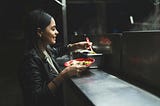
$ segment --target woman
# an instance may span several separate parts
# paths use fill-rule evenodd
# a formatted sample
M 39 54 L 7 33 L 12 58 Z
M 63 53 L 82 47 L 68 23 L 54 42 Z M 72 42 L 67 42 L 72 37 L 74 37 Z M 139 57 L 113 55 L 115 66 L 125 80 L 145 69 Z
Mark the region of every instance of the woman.
M 77 75 L 86 69 L 86 66 L 80 65 L 76 65 L 67 67 L 62 70 L 59 70 L 55 61 L 55 57 L 61 56 L 65 53 L 78 49 L 84 49 L 88 48 L 91 44 L 91 43 L 84 42 L 80 42 L 57 48 L 53 48 L 53 46 L 56 42 L 56 38 L 59 32 L 58 32 L 56 28 L 56 24 L 54 19 L 52 16 L 45 12 L 40 10 L 35 10 L 31 12 L 30 12 L 28 16 L 26 17 L 24 31 L 25 31 L 26 47 L 23 60 L 20 71 L 20 80 L 23 91 L 24 97 L 24 102 L 25 106 L 62 106 L 63 104 L 63 96 L 61 84 L 69 77 Z

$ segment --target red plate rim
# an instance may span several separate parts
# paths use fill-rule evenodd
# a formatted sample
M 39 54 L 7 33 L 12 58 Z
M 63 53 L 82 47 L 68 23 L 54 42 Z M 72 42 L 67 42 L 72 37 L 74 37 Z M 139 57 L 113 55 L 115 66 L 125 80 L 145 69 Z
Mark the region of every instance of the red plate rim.
M 74 61 L 91 61 L 92 63 L 86 66 L 89 66 L 96 61 L 95 60 L 94 58 L 78 58 L 76 59 L 75 59 L 68 61 L 64 63 L 64 66 L 70 66 L 70 64 Z

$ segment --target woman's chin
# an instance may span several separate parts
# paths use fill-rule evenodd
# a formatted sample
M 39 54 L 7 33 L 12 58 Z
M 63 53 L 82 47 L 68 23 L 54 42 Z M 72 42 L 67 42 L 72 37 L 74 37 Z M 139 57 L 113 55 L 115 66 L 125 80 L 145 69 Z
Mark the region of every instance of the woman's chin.
M 50 45 L 54 45 L 56 42 L 57 41 L 54 41 L 50 42 Z

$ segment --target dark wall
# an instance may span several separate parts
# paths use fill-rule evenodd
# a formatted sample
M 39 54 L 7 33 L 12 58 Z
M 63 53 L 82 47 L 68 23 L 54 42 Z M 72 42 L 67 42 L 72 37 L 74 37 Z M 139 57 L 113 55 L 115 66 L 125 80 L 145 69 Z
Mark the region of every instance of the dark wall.
M 120 32 L 128 30 L 131 28 L 129 18 L 130 15 L 134 16 L 135 22 L 141 22 L 151 14 L 154 10 L 153 0 L 129 0 L 131 1 L 125 0 L 106 0 L 101 6 L 101 3 L 95 3 L 95 1 L 89 0 L 84 0 L 86 3 L 81 2 L 77 3 L 73 3 L 69 1 L 78 1 L 76 0 L 69 0 L 67 1 L 68 29 L 69 35 L 72 35 L 74 31 L 78 31 L 84 33 L 91 33 L 101 27 L 103 32 Z M 33 9 L 40 8 L 44 9 L 45 10 L 55 17 L 58 27 L 59 31 L 63 35 L 62 14 L 61 6 L 52 0 L 2 0 L 0 4 L 0 20 L 1 26 L 3 26 L 0 31 L 4 33 L 2 34 L 1 35 L 0 33 L 1 37 L 7 36 L 8 32 L 13 32 L 16 30 L 21 30 L 22 28 L 22 24 L 23 16 L 29 11 Z M 98 24 L 105 24 L 102 27 Z M 104 9 L 103 11 L 99 9 Z M 101 12 L 103 14 L 100 16 Z M 106 7 L 101 7 L 104 6 Z
M 62 29 L 62 13 L 61 6 L 60 6 L 53 1 L 49 0 L 4 0 L 6 1 L 1 1 L 0 6 L 0 24 L 1 22 L 0 37 L 1 39 L 7 39 L 11 37 L 12 35 L 12 38 L 19 36 L 22 36 L 23 30 L 22 32 L 23 26 L 23 19 L 26 14 L 30 11 L 34 9 L 42 9 L 54 16 L 57 22 L 57 23 L 58 30 L 59 28 L 61 33 Z M 1 40 L 3 41 L 5 40 Z
M 157 93 L 157 95 L 160 95 L 160 91 L 159 93 L 160 87 L 159 83 L 160 81 L 160 76 L 159 78 L 160 72 L 160 64 L 159 66 L 160 60 L 160 51 L 159 47 L 160 39 L 160 32 L 158 31 L 137 31 L 133 32 L 125 32 L 123 35 L 123 44 L 121 62 L 122 73 L 128 78 L 131 79 L 136 82 L 140 82 L 142 86 L 145 85 L 143 86 L 149 89 L 147 90 L 151 90 L 153 93 Z
M 135 22 L 137 23 L 141 23 L 147 18 L 154 12 L 154 7 L 153 3 L 149 0 L 106 0 L 106 2 L 100 3 L 90 2 L 92 3 L 74 3 L 68 4 L 68 25 L 69 33 L 72 34 L 73 34 L 74 31 L 79 31 L 79 33 L 86 33 L 93 34 L 95 31 L 97 34 L 99 28 L 99 24 L 101 24 L 103 32 L 109 33 L 112 32 L 121 32 L 125 31 L 130 30 L 132 26 L 131 25 L 130 21 L 129 16 L 133 16 Z

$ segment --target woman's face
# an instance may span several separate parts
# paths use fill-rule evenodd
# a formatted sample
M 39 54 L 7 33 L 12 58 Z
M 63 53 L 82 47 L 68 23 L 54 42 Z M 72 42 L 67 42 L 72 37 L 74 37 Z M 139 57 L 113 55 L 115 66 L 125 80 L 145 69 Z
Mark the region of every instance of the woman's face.
M 59 33 L 56 28 L 56 24 L 54 19 L 52 18 L 50 23 L 45 29 L 42 34 L 42 38 L 45 43 L 47 44 L 51 44 L 52 45 L 56 43 L 56 38 L 58 33 L 59 35 Z

